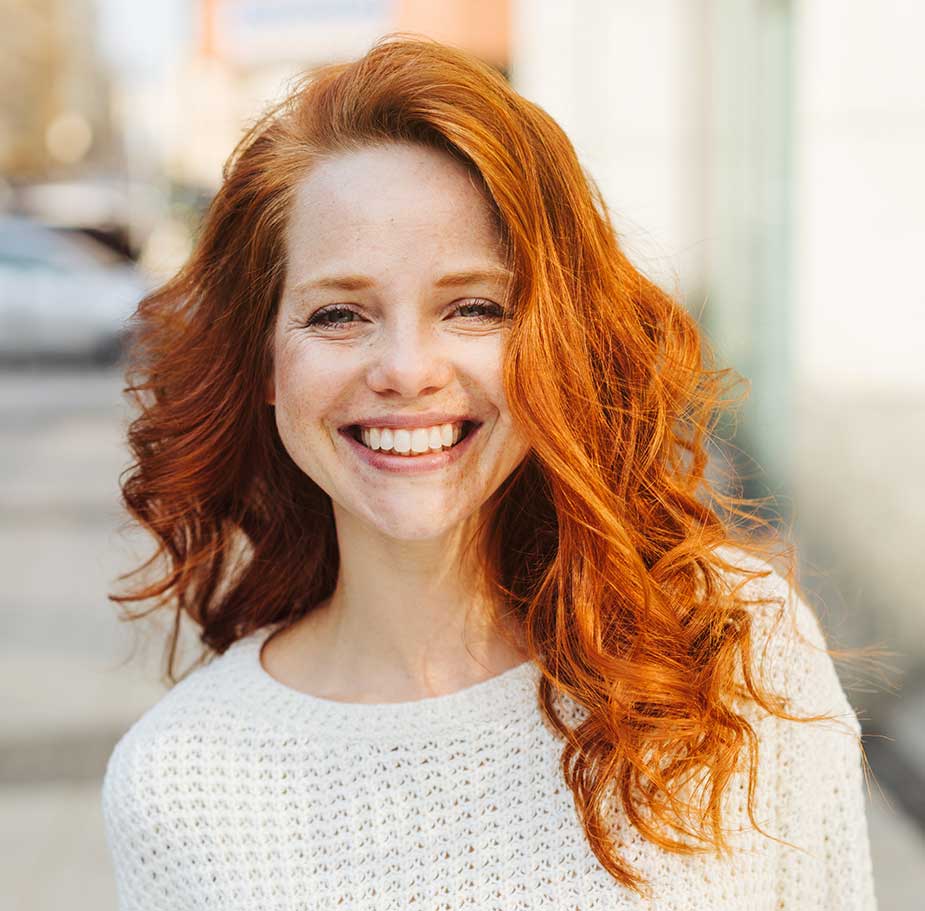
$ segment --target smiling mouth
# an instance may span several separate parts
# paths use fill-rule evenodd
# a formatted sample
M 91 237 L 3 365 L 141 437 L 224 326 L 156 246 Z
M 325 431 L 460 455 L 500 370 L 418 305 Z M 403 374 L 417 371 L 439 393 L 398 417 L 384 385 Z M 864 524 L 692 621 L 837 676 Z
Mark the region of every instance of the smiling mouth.
M 459 436 L 449 445 L 443 444 L 438 448 L 433 448 L 429 445 L 423 450 L 416 450 L 411 448 L 412 444 L 409 438 L 405 437 L 401 450 L 394 448 L 394 444 L 399 442 L 392 435 L 390 439 L 393 445 L 383 449 L 381 443 L 374 448 L 369 442 L 369 433 L 364 441 L 363 429 L 358 425 L 351 425 L 342 431 L 348 434 L 359 443 L 371 451 L 410 458 L 449 451 L 459 445 L 471 432 L 475 428 L 480 426 L 480 422 L 468 421 L 463 421 L 459 431 Z

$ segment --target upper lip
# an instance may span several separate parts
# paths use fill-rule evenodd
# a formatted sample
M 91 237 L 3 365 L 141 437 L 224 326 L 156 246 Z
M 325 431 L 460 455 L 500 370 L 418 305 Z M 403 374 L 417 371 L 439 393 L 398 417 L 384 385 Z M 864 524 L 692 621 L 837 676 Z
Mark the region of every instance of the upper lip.
M 406 415 L 397 414 L 377 416 L 359 419 L 343 426 L 341 429 L 357 426 L 365 427 L 400 428 L 416 428 L 429 427 L 448 423 L 467 422 L 480 423 L 472 416 L 446 413 L 442 412 L 429 412 L 420 414 Z

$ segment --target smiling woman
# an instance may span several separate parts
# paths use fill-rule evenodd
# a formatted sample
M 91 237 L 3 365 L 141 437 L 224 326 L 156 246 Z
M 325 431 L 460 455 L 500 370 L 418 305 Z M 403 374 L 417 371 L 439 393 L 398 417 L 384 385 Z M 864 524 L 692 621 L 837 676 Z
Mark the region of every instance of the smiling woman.
M 125 505 L 159 545 L 138 573 L 161 572 L 112 599 L 175 612 L 167 664 L 172 683 L 181 616 L 199 627 L 203 657 L 118 743 L 107 768 L 102 801 L 123 909 L 467 908 L 872 909 L 858 723 L 836 676 L 820 627 L 794 581 L 792 548 L 770 537 L 746 501 L 716 491 L 707 477 L 707 443 L 736 375 L 714 368 L 706 341 L 685 310 L 632 266 L 621 250 L 604 204 L 559 127 L 486 65 L 435 42 L 390 37 L 359 60 L 314 71 L 248 132 L 232 155 L 194 253 L 179 275 L 140 303 L 128 379 L 139 412 L 128 433 L 135 460 L 123 483 Z

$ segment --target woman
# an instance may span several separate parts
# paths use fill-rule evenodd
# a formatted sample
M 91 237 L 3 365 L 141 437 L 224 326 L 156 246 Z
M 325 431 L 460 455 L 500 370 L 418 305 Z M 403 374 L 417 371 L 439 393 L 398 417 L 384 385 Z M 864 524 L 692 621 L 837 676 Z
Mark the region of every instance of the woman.
M 466 908 L 871 909 L 874 905 L 864 812 L 858 723 L 836 676 L 816 620 L 787 573 L 771 569 L 771 546 L 740 530 L 748 504 L 712 489 L 705 478 L 706 448 L 731 373 L 712 369 L 694 320 L 626 261 L 600 198 L 559 127 L 484 64 L 433 42 L 384 39 L 360 60 L 316 71 L 249 131 L 233 154 L 193 255 L 175 279 L 140 303 L 130 382 L 141 410 L 129 433 L 136 461 L 123 486 L 127 508 L 157 539 L 164 573 L 114 600 L 146 600 L 176 611 L 168 668 L 172 682 L 180 619 L 198 626 L 207 656 L 124 736 L 110 758 L 102 794 L 122 909 Z

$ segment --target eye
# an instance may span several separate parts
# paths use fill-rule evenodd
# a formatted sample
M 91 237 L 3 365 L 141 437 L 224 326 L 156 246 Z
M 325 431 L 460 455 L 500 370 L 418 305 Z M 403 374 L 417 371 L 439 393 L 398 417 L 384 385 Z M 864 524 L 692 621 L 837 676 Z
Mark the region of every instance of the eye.
M 504 309 L 499 305 L 491 301 L 483 299 L 469 299 L 469 300 L 461 302 L 455 307 L 455 312 L 465 316 L 461 311 L 477 311 L 477 315 L 465 317 L 477 321 L 497 321 L 503 319 L 505 315 Z
M 466 319 L 477 322 L 495 322 L 504 319 L 505 311 L 501 306 L 487 299 L 474 298 L 461 301 L 455 305 L 454 312 Z M 360 316 L 355 311 L 344 305 L 331 305 L 317 311 L 306 321 L 305 325 L 325 330 L 352 325 L 355 321 L 352 317 Z
M 315 326 L 323 329 L 333 327 L 349 325 L 353 321 L 348 318 L 357 315 L 354 311 L 349 308 L 342 305 L 333 305 L 315 312 L 306 323 L 306 326 Z M 341 319 L 342 315 L 347 318 Z

